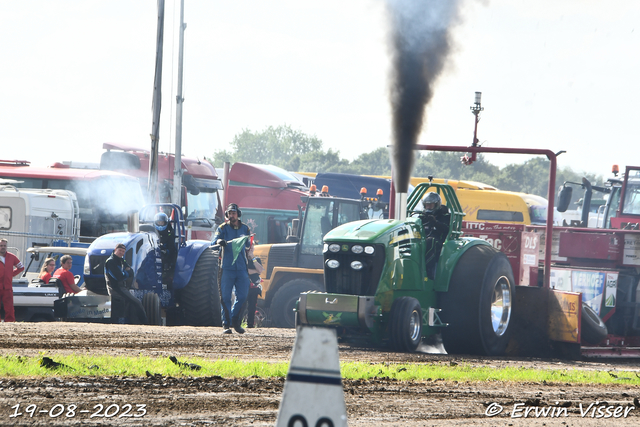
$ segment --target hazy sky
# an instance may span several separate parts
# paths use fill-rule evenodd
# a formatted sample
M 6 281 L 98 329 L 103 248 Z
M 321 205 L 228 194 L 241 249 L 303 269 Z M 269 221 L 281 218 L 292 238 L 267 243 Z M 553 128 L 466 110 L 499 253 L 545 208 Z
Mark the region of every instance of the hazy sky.
M 567 150 L 559 159 L 559 166 L 607 175 L 612 164 L 640 164 L 635 158 L 638 136 L 636 102 L 640 101 L 640 2 L 625 0 L 493 0 L 489 1 L 463 1 L 462 21 L 454 30 L 456 45 L 427 110 L 420 144 L 470 145 L 473 137 L 473 116 L 470 111 L 475 91 L 482 91 L 484 108 L 478 136 L 483 145 Z M 244 128 L 255 131 L 284 124 L 322 139 L 325 148 L 332 148 L 348 159 L 390 143 L 391 129 L 387 92 L 388 67 L 386 21 L 383 0 L 259 1 L 185 0 L 185 23 L 183 154 L 193 156 L 211 156 L 215 150 L 223 148 Z M 34 1 L 0 0 L 0 142 L 3 147 L 1 159 L 25 159 L 41 166 L 64 160 L 98 162 L 104 142 L 119 142 L 143 148 L 150 148 L 151 104 L 154 74 L 157 2 L 152 0 Z M 174 151 L 177 46 L 179 1 L 166 0 L 163 101 L 160 151 Z M 499 165 L 527 160 L 522 156 L 490 155 L 489 162 Z

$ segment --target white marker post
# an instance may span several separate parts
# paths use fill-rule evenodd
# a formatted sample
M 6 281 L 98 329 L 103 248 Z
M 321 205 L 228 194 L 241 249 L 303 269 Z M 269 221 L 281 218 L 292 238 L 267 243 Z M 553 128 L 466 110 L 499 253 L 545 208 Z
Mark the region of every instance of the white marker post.
M 298 326 L 297 334 L 276 423 L 276 427 L 330 427 L 347 426 L 346 408 L 340 370 L 337 338 L 335 329 L 316 327 Z

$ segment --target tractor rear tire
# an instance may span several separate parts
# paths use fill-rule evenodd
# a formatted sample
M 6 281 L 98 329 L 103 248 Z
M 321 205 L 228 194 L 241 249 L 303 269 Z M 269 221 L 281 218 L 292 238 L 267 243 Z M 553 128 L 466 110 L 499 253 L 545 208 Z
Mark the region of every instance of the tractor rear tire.
M 581 341 L 588 344 L 596 345 L 603 341 L 608 336 L 608 329 L 602 320 L 595 311 L 588 304 L 584 303 L 582 305 L 582 322 Z
M 218 285 L 218 253 L 208 249 L 207 248 L 196 262 L 190 281 L 180 294 L 180 304 L 184 314 L 185 325 L 193 326 L 222 326 L 220 295 Z
M 421 342 L 422 324 L 422 312 L 419 302 L 415 298 L 407 297 L 399 297 L 393 302 L 390 313 L 390 335 L 392 348 L 396 351 L 401 352 L 415 352 Z
M 308 291 L 323 291 L 317 282 L 306 279 L 295 279 L 284 284 L 276 293 L 271 303 L 271 314 L 275 327 L 284 328 L 295 328 L 296 324 L 294 308 L 299 298 L 300 293 Z
M 443 344 L 448 354 L 470 354 L 492 356 L 501 355 L 505 353 L 513 328 L 513 302 L 515 298 L 515 282 L 510 264 L 506 256 L 491 246 L 479 245 L 470 248 L 462 255 L 453 272 L 448 291 L 440 294 L 441 320 L 449 325 L 442 329 Z
M 154 292 L 150 292 L 143 295 L 142 304 L 146 314 L 149 323 L 147 324 L 151 325 L 162 326 L 161 308 L 161 304 L 159 296 Z

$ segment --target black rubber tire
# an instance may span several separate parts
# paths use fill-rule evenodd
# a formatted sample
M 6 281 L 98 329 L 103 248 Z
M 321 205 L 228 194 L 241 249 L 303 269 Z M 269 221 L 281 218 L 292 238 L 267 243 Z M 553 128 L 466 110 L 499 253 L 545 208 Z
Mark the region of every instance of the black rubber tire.
M 582 314 L 581 312 L 582 319 L 581 342 L 594 345 L 598 344 L 606 338 L 608 334 L 608 329 L 602 320 L 592 308 L 588 304 L 584 303 L 582 305 Z
M 184 316 L 185 324 L 192 326 L 222 326 L 220 295 L 218 285 L 218 253 L 206 248 L 196 263 L 190 280 L 186 287 L 181 290 L 179 300 Z
M 409 297 L 399 297 L 393 302 L 390 313 L 390 338 L 392 347 L 395 351 L 402 352 L 415 352 L 421 342 L 422 326 L 422 312 L 419 302 L 415 298 Z
M 296 324 L 294 308 L 296 303 L 299 299 L 300 293 L 308 291 L 322 291 L 321 287 L 317 282 L 306 279 L 294 279 L 284 284 L 276 293 L 271 303 L 271 314 L 275 327 L 284 328 L 295 328 Z
M 148 324 L 151 325 L 162 326 L 161 308 L 161 304 L 159 296 L 154 292 L 150 292 L 143 295 L 142 304 L 146 314 L 148 320 Z
M 470 248 L 462 255 L 453 272 L 448 291 L 438 294 L 442 311 L 439 318 L 448 325 L 442 329 L 443 344 L 448 354 L 469 354 L 495 356 L 504 354 L 511 336 L 514 321 L 513 304 L 515 297 L 515 282 L 510 264 L 506 256 L 490 246 L 478 245 Z M 496 332 L 493 325 L 492 312 L 492 302 L 496 285 L 505 288 L 503 306 L 508 304 L 507 313 L 503 312 L 501 318 L 504 322 Z

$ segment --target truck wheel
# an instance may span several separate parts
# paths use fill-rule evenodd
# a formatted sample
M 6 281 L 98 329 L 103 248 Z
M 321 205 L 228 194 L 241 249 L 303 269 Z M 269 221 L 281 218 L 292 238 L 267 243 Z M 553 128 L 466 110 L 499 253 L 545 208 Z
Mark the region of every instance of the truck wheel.
M 322 291 L 321 287 L 314 281 L 306 279 L 295 279 L 284 284 L 276 293 L 271 304 L 271 314 L 275 327 L 286 328 L 295 328 L 295 312 L 293 311 L 301 293 L 308 291 Z
M 449 325 L 442 329 L 443 344 L 448 354 L 472 354 L 493 356 L 504 354 L 511 335 L 513 319 L 512 308 L 515 292 L 515 282 L 510 264 L 506 256 L 492 247 L 478 245 L 470 248 L 462 255 L 455 268 L 450 281 L 448 292 L 439 294 L 442 311 L 440 319 Z
M 201 255 L 196 263 L 190 280 L 186 287 L 180 292 L 180 303 L 184 313 L 185 323 L 192 326 L 222 326 L 220 295 L 218 288 L 218 253 L 207 249 Z
M 148 319 L 150 325 L 155 325 L 159 326 L 162 325 L 161 310 L 161 304 L 159 296 L 154 292 L 150 292 L 143 295 L 142 304 Z
M 393 302 L 390 313 L 390 336 L 393 349 L 400 352 L 414 352 L 417 348 L 421 341 L 422 317 L 422 311 L 419 303 L 415 298 L 407 297 L 400 297 Z
M 608 334 L 608 329 L 602 320 L 595 311 L 588 304 L 584 303 L 582 305 L 582 323 L 581 340 L 589 344 L 598 344 L 606 338 Z

